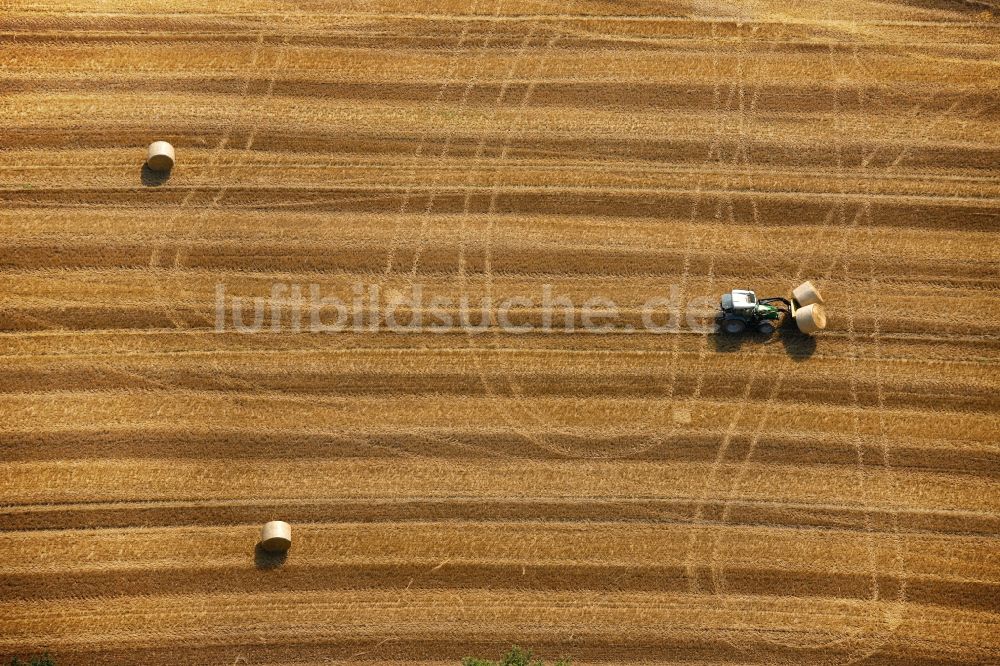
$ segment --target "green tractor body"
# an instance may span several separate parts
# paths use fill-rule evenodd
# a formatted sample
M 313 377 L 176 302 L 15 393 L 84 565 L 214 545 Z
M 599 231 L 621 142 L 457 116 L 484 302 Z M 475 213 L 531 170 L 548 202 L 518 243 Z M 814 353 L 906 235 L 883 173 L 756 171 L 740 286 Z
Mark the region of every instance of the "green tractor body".
M 754 292 L 749 290 L 735 290 L 723 295 L 721 301 L 721 315 L 718 320 L 721 327 L 726 333 L 737 334 L 748 330 L 756 330 L 761 333 L 770 334 L 775 330 L 775 321 L 779 319 L 782 311 L 777 307 L 766 302 L 759 302 Z
M 758 304 L 756 312 L 756 316 L 757 320 L 777 320 L 780 316 L 780 312 L 778 308 L 774 306 L 765 304 Z

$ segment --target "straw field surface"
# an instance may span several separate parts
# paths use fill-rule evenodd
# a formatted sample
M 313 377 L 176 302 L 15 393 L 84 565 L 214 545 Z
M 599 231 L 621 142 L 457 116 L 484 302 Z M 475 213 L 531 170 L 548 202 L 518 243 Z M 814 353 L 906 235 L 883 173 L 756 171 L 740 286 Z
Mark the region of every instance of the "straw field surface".
M 463 655 L 494 656 L 514 643 L 578 664 L 983 664 L 1000 662 L 1000 243 L 1000 9 L 995 1 L 634 0 L 217 0 L 0 0 L 0 662 L 49 652 L 60 666 L 114 664 L 456 664 Z M 811 339 L 786 326 L 771 337 L 717 335 L 703 326 L 720 294 L 736 287 L 782 297 L 809 279 L 826 297 L 830 328 Z M 369 301 L 356 325 L 329 332 L 306 326 L 300 304 L 316 290 L 344 300 L 376 292 L 378 308 L 419 288 L 427 300 L 394 309 L 407 332 L 382 327 Z M 488 311 L 477 327 L 432 328 L 424 316 L 455 317 L 462 299 L 515 300 L 516 331 Z M 585 312 L 542 303 L 544 292 L 577 306 L 598 297 L 618 308 L 610 331 L 586 330 Z M 275 518 L 292 523 L 294 545 L 284 559 L 254 549 L 261 524 Z M 175 145 L 178 163 L 168 175 L 143 168 L 146 144 L 161 138 Z M 645 325 L 652 298 L 679 324 L 665 331 Z

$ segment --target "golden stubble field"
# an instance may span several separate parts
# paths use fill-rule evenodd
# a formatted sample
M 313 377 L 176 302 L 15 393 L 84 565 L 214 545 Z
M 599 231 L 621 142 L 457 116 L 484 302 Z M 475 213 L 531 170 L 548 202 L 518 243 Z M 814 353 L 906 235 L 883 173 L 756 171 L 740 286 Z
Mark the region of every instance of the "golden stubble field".
M 59 665 L 453 663 L 467 653 L 491 656 L 515 642 L 578 664 L 687 663 L 703 664 L 994 663 L 1000 658 L 1000 379 L 1000 271 L 1000 12 L 992 2 L 435 0 L 303 1 L 4 0 L 0 13 L 0 661 L 49 650 Z M 414 285 L 448 297 L 537 295 L 544 284 L 579 303 L 594 295 L 615 300 L 632 332 L 391 332 L 214 331 L 217 284 L 231 296 L 268 297 L 274 283 L 348 294 L 357 283 L 400 294 Z M 782 296 L 803 279 L 815 280 L 828 300 L 831 325 L 822 336 L 729 339 L 688 329 L 659 335 L 636 327 L 645 301 L 673 292 L 684 309 L 736 287 Z M 259 525 L 274 517 L 293 522 L 295 545 L 281 566 L 253 552 Z M 165 181 L 141 170 L 146 143 L 163 138 L 177 146 L 178 164 Z M 521 320 L 538 324 L 544 313 L 526 307 Z

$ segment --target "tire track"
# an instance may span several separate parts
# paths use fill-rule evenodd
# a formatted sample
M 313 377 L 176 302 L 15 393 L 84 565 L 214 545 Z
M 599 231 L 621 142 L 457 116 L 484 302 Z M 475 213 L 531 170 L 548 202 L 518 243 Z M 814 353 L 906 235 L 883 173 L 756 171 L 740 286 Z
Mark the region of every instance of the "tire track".
M 209 162 L 209 167 L 216 168 L 234 130 L 237 115 L 233 114 L 218 143 L 213 150 Z M 244 77 L 240 97 L 245 97 L 248 91 L 253 70 L 259 58 L 264 42 L 264 32 L 259 32 L 251 59 L 251 65 Z M 160 302 L 167 316 L 177 329 L 183 327 L 181 321 L 177 319 L 170 306 L 168 298 L 161 290 L 159 280 L 152 280 L 157 291 L 156 300 Z M 195 187 L 189 190 L 180 201 L 178 208 L 169 219 L 167 226 L 172 226 L 183 214 L 192 200 L 198 193 L 200 188 Z M 151 271 L 158 268 L 161 260 L 161 254 L 164 242 L 155 243 L 150 254 L 149 267 Z
M 419 142 L 411 163 L 412 167 L 409 173 L 408 185 L 404 193 L 399 209 L 395 234 L 387 252 L 386 266 L 383 272 L 382 285 L 387 280 L 392 271 L 395 259 L 396 245 L 401 228 L 401 218 L 406 213 L 417 175 L 417 165 L 420 161 L 429 133 L 426 131 L 421 134 Z M 444 83 L 440 86 L 434 101 L 434 109 L 439 108 L 447 88 L 452 82 L 459 63 L 459 54 L 456 53 L 452 60 Z M 471 23 L 471 19 L 467 19 L 460 34 L 456 49 L 461 49 L 465 43 Z M 478 7 L 479 0 L 474 0 L 469 15 L 472 16 Z

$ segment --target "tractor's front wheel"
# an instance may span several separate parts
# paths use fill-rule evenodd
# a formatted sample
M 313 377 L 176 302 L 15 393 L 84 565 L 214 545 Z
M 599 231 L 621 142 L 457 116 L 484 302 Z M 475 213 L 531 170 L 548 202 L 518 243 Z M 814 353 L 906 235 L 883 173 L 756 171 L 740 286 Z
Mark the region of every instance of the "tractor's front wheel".
M 743 320 L 737 319 L 727 319 L 722 322 L 722 327 L 725 332 L 729 334 L 738 334 L 744 332 L 746 328 L 746 324 Z
M 758 332 L 765 335 L 769 335 L 773 334 L 775 330 L 775 326 L 771 322 L 765 321 L 758 324 L 757 329 Z

